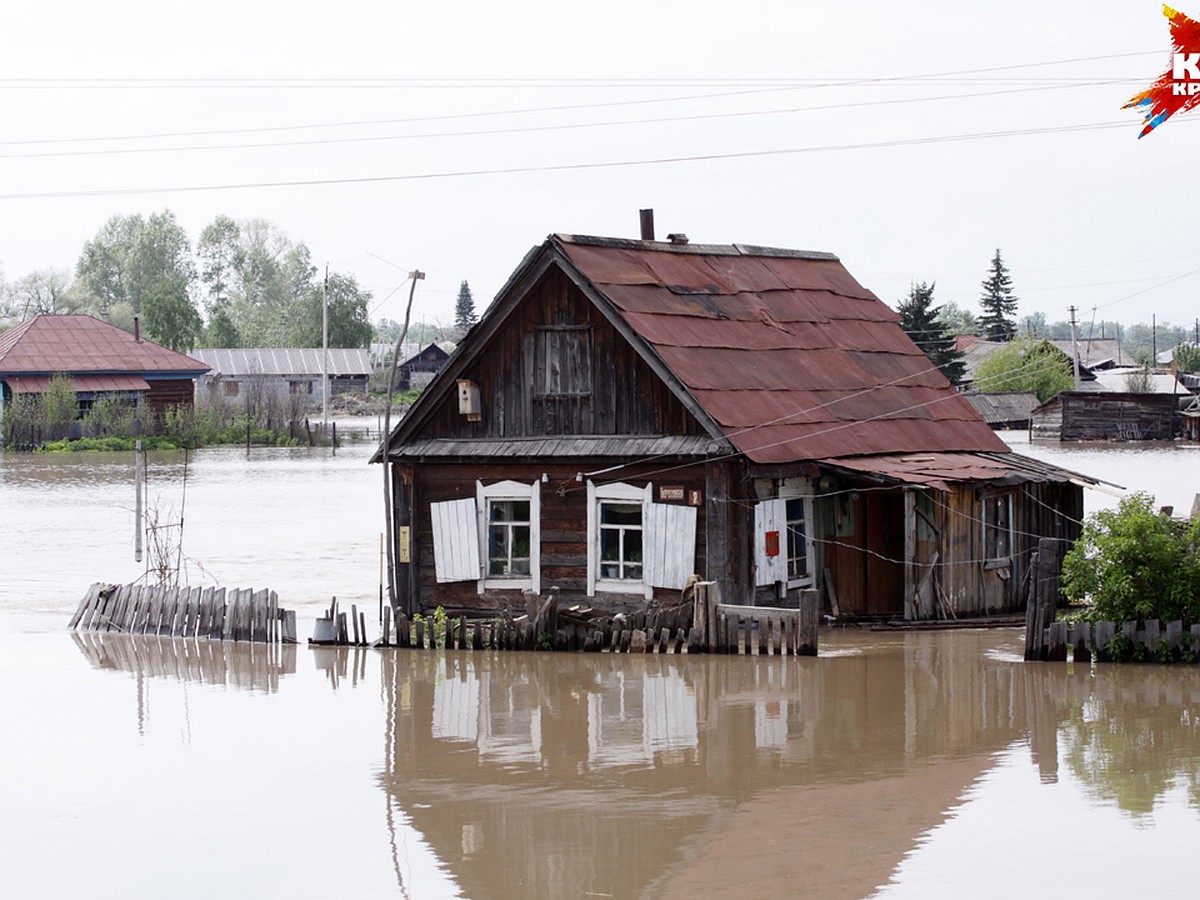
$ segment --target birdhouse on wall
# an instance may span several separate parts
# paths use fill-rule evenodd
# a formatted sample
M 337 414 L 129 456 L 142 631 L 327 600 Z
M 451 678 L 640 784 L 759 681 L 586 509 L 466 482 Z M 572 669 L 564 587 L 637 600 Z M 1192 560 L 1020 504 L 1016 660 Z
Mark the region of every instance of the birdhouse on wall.
M 465 415 L 469 422 L 477 422 L 481 420 L 481 407 L 479 387 L 471 381 L 466 379 L 457 380 L 460 415 Z

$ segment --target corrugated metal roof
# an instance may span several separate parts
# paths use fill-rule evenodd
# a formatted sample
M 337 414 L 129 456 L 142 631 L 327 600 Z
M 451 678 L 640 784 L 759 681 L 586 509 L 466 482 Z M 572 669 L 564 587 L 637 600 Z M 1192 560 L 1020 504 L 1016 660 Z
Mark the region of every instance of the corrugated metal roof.
M 101 373 L 130 372 L 144 373 L 169 372 L 192 378 L 208 369 L 205 363 L 145 339 L 136 340 L 132 334 L 89 316 L 81 315 L 41 315 L 0 333 L 0 374 Z
M 255 348 L 233 349 L 195 349 L 194 356 L 209 365 L 213 376 L 246 377 L 257 375 L 280 376 L 319 376 L 325 371 L 322 348 Z M 330 348 L 328 352 L 328 371 L 331 376 L 369 376 L 374 370 L 369 349 L 336 349 Z
M 896 325 L 897 315 L 858 283 L 833 255 L 744 246 L 677 245 L 556 235 L 550 240 L 660 358 L 740 451 L 758 463 L 782 463 L 861 454 L 922 451 L 1008 451 L 1006 446 Z
M 946 492 L 950 483 L 978 483 L 998 485 L 1014 485 L 1026 482 L 1072 482 L 1080 484 L 1099 484 L 1099 480 L 1012 452 L 999 453 L 947 453 L 883 454 L 869 457 L 841 458 L 822 461 L 826 464 L 858 474 L 873 476 L 887 482 L 934 488 Z
M 410 441 L 391 451 L 391 457 L 493 457 L 512 458 L 537 456 L 610 458 L 688 456 L 705 456 L 713 451 L 713 440 L 703 436 L 626 437 L 597 436 L 555 437 L 501 440 L 449 439 L 428 438 Z
M 1033 409 L 1039 405 L 1036 394 L 1029 392 L 1016 392 L 990 393 L 972 392 L 964 395 L 973 408 L 991 425 L 1020 421 L 1028 422 Z
M 139 375 L 129 374 L 110 374 L 106 375 L 72 375 L 72 383 L 76 393 L 121 391 L 144 392 L 150 389 L 148 382 Z M 15 393 L 43 393 L 49 390 L 53 375 L 27 375 L 25 376 L 8 376 L 4 380 Z

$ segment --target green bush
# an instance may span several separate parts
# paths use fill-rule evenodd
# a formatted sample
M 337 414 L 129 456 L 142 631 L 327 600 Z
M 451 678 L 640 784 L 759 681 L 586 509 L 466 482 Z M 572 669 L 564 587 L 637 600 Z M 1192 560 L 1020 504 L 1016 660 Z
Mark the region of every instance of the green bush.
M 1154 510 L 1152 497 L 1140 492 L 1123 499 L 1117 509 L 1097 512 L 1086 519 L 1081 535 L 1063 561 L 1063 592 L 1071 602 L 1088 602 L 1085 617 L 1092 621 L 1179 621 L 1189 624 L 1200 622 L 1200 521 L 1184 525 Z

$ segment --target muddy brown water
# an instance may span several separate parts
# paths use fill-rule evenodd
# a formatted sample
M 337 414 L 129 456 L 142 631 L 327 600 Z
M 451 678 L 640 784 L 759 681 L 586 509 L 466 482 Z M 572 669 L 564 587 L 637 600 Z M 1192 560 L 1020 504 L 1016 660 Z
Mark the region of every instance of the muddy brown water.
M 133 560 L 131 462 L 118 456 L 46 457 L 5 455 L 0 460 L 0 879 L 5 896 L 174 897 L 708 897 L 1007 897 L 1087 890 L 1094 896 L 1194 896 L 1194 849 L 1200 841 L 1200 669 L 1023 664 L 1015 628 L 922 634 L 823 629 L 818 659 L 581 655 L 259 647 L 117 635 L 70 635 L 64 625 L 90 581 L 137 578 Z M 302 636 L 332 593 L 374 612 L 378 601 L 380 476 L 361 447 L 339 451 L 203 451 L 188 463 L 183 550 L 192 581 L 275 588 L 300 614 Z M 1162 448 L 1116 461 L 1126 484 L 1138 470 L 1178 483 L 1180 450 Z M 163 508 L 182 502 L 182 462 L 171 454 L 151 465 L 151 490 Z

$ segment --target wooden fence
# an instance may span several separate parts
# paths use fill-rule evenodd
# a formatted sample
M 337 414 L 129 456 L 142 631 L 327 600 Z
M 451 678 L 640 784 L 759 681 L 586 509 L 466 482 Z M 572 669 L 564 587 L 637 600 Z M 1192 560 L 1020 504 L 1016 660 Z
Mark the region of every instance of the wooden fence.
M 561 608 L 554 588 L 546 598 L 531 598 L 526 615 L 515 618 L 476 620 L 459 618 L 398 616 L 393 627 L 390 608 L 384 607 L 383 637 L 377 647 L 525 650 L 550 650 L 568 652 L 650 653 L 671 654 L 700 652 L 757 655 L 817 655 L 817 592 L 801 592 L 800 609 L 722 605 L 715 582 L 702 582 L 677 606 L 590 618 L 591 610 L 576 606 Z M 339 623 L 334 604 L 326 618 L 318 620 L 318 634 L 337 637 L 313 643 L 350 643 L 343 614 Z
M 118 585 L 95 583 L 89 589 L 69 623 L 70 630 L 150 634 L 258 643 L 296 643 L 295 611 L 280 609 L 275 591 L 202 587 L 167 587 L 132 584 Z

